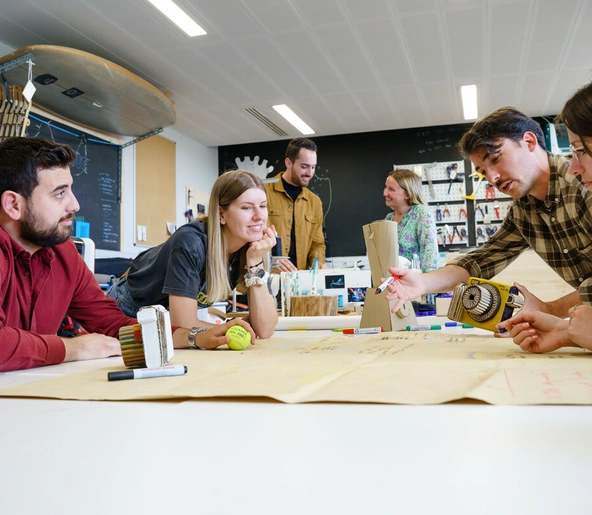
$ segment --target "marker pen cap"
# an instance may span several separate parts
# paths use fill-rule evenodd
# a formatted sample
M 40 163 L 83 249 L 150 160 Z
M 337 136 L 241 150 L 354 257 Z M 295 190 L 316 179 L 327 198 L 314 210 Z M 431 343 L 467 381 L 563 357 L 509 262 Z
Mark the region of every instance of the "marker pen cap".
M 134 378 L 134 374 L 132 370 L 127 370 L 125 371 L 116 371 L 108 372 L 108 381 L 114 381 L 132 379 Z

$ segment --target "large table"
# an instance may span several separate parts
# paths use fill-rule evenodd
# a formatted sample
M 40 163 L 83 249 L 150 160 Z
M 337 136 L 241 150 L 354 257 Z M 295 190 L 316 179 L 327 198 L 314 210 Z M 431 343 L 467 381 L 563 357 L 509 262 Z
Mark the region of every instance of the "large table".
M 0 478 L 0 514 L 158 513 L 243 514 L 361 513 L 521 514 L 592 513 L 588 476 L 592 459 L 592 406 L 493 406 L 472 401 L 428 406 L 335 403 L 287 404 L 265 400 L 197 400 L 174 402 L 101 402 L 0 398 L 2 459 Z M 0 387 L 98 368 L 120 367 L 120 357 L 0 374 Z

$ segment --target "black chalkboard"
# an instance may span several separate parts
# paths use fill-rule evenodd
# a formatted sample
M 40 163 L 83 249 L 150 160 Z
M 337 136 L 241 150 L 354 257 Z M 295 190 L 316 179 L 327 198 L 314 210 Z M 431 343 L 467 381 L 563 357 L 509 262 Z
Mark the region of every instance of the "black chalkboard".
M 389 211 L 385 204 L 382 194 L 386 178 L 393 166 L 457 160 L 461 158 L 456 145 L 471 123 L 445 126 L 385 131 L 312 138 L 318 146 L 318 167 L 310 189 L 322 198 L 325 217 L 327 257 L 366 255 L 362 226 L 376 220 L 383 219 Z M 267 160 L 267 166 L 275 166 L 270 176 L 284 170 L 285 151 L 289 140 L 219 147 L 219 173 L 237 167 L 236 158 L 242 163 L 246 156 L 252 161 L 258 156 L 257 163 Z
M 69 145 L 77 152 L 76 161 L 70 166 L 74 182 L 73 189 L 80 205 L 73 227 L 73 236 L 79 221 L 78 231 L 90 230 L 89 236 L 94 242 L 97 249 L 120 251 L 121 163 L 121 147 L 78 130 L 36 114 L 29 114 L 30 122 L 26 136 L 42 138 Z

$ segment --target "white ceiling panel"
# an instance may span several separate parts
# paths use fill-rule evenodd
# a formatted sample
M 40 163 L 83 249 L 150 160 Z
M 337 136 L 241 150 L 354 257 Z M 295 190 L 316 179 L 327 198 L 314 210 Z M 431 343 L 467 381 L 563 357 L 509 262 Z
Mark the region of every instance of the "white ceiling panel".
M 343 2 L 346 6 L 349 13 L 354 19 L 358 21 L 382 19 L 387 18 L 391 15 L 392 10 L 389 4 L 384 0 L 366 0 L 362 1 L 358 0 L 343 0 Z
M 483 0 L 444 0 L 441 5 L 445 8 L 464 7 L 468 7 L 477 5 L 481 5 L 484 3 Z
M 486 29 L 491 32 L 490 47 L 489 72 L 492 76 L 516 73 L 521 72 L 521 66 L 525 58 L 525 51 L 527 40 L 527 35 L 530 25 L 529 18 L 530 10 L 528 1 L 510 2 L 490 6 L 491 12 L 489 19 L 490 26 Z
M 233 40 L 256 36 L 260 33 L 261 29 L 249 13 L 246 11 L 238 0 L 210 1 L 212 0 L 191 0 L 191 3 L 207 23 L 229 39 Z M 217 22 L 222 19 L 224 20 L 223 25 Z M 199 18 L 196 20 L 199 25 L 201 20 Z M 183 3 L 178 3 L 182 7 Z
M 399 24 L 404 35 L 404 39 L 409 52 L 412 56 L 412 66 L 415 71 L 420 82 L 439 82 L 447 80 L 447 67 L 445 63 L 444 54 L 443 41 L 441 37 L 441 32 L 436 14 L 429 13 L 421 15 L 406 16 Z
M 207 36 L 186 37 L 145 0 L 0 0 L 0 55 L 33 44 L 64 45 L 97 54 L 127 68 L 163 91 L 170 91 L 178 109 L 175 130 L 208 146 L 279 139 L 244 112 L 245 106 L 258 108 L 293 137 L 298 134 L 270 108 L 271 104 L 286 103 L 315 128 L 317 136 L 463 122 L 458 86 L 471 81 L 479 86 L 479 107 L 481 116 L 503 105 L 521 105 L 528 115 L 556 114 L 573 91 L 592 79 L 592 0 L 261 0 L 177 0 L 178 4 L 207 30 Z
M 567 36 L 572 36 L 569 41 L 568 53 L 565 60 L 565 66 L 572 68 L 583 68 L 592 69 L 592 63 L 591 53 L 592 47 L 592 1 L 587 1 L 582 4 L 581 8 L 576 14 L 576 18 L 573 28 L 566 33 Z
M 566 100 L 572 96 L 579 88 L 591 82 L 592 80 L 592 72 L 591 67 L 587 69 L 567 70 L 561 74 L 561 80 L 555 82 L 555 86 L 553 91 L 549 98 L 546 111 L 551 114 L 556 114 L 560 112 Z
M 316 133 L 342 133 L 347 132 L 347 126 L 340 117 L 340 112 L 332 108 L 330 102 L 317 96 L 312 97 L 306 97 L 298 99 L 298 106 L 306 115 L 306 121 Z M 299 135 L 296 130 L 276 114 L 279 118 L 275 123 L 282 128 L 292 136 L 295 137 Z
M 518 75 L 509 75 L 501 77 L 492 77 L 488 83 L 488 88 L 481 93 L 481 101 L 479 107 L 479 115 L 481 116 L 494 111 L 500 107 L 517 105 L 517 96 L 516 92 Z
M 436 9 L 436 0 L 390 0 L 391 4 L 395 7 L 396 11 L 401 14 L 415 14 L 424 12 L 428 11 L 432 11 Z
M 336 66 L 339 73 L 350 86 L 355 90 L 364 90 L 373 88 L 376 84 L 376 76 L 365 55 L 358 39 L 349 27 L 339 26 L 333 26 L 329 27 L 323 27 L 315 30 L 315 32 L 321 40 L 321 44 L 326 51 L 331 60 Z M 351 63 L 355 63 L 354 67 Z
M 275 82 L 284 94 L 284 99 L 287 103 L 291 97 L 306 96 L 311 95 L 315 93 L 312 88 L 308 79 L 304 76 L 300 69 L 296 69 L 293 62 L 282 52 L 275 46 L 270 38 L 266 37 L 260 37 L 247 40 L 241 42 L 241 47 L 246 54 L 258 60 L 258 65 L 263 72 L 268 76 L 273 78 Z M 277 98 L 277 103 L 286 103 L 280 102 L 281 98 Z
M 249 95 L 250 99 L 256 99 L 260 101 L 266 101 L 271 98 L 277 98 L 280 93 L 279 89 L 274 85 L 273 78 L 268 78 L 259 68 L 257 63 L 252 61 L 249 57 L 235 48 L 225 45 L 217 45 L 215 46 L 202 49 L 200 53 L 209 63 L 213 64 L 224 63 L 224 69 L 231 77 L 240 77 L 240 80 L 233 82 Z
M 405 53 L 399 33 L 392 20 L 387 19 L 375 21 L 359 23 L 357 27 L 369 57 L 374 67 L 379 73 L 380 79 L 390 88 L 403 85 L 408 85 L 412 83 L 412 77 L 408 57 Z
M 484 10 L 481 6 L 472 8 L 452 10 L 446 13 L 446 31 L 451 62 L 454 75 L 462 82 L 466 79 L 470 79 L 482 76 L 484 61 L 484 41 L 483 36 L 484 32 Z
M 345 91 L 345 86 L 342 79 L 336 71 L 335 65 L 325 53 L 313 40 L 310 33 L 304 30 L 298 30 L 300 31 L 281 34 L 276 35 L 274 39 L 280 44 L 285 54 L 289 55 L 291 60 L 300 63 L 300 67 L 305 77 L 320 94 L 329 93 L 339 93 Z
M 234 104 L 244 104 L 253 101 L 252 97 L 248 96 L 240 86 L 240 83 L 230 80 L 218 66 L 209 64 L 201 57 L 190 52 L 187 52 L 181 55 L 175 52 L 164 52 L 164 56 L 168 55 L 170 62 L 175 64 L 178 68 L 189 70 L 201 86 L 223 98 L 232 98 Z
M 427 84 L 422 87 L 423 96 L 427 107 L 430 125 L 443 125 L 447 123 L 444 120 L 450 119 L 457 110 L 460 100 L 458 99 L 457 90 L 451 91 L 446 83 L 440 84 Z
M 400 126 L 394 126 L 398 128 L 409 127 L 420 127 L 428 125 L 427 111 L 423 97 L 416 87 L 411 86 L 409 87 L 402 87 L 390 90 L 389 93 L 397 109 L 401 121 Z M 413 120 L 413 124 L 409 123 Z
M 343 23 L 345 20 L 340 4 L 334 0 L 291 0 L 290 2 L 295 6 L 306 26 L 316 27 Z
M 553 70 L 557 69 L 566 52 L 566 39 L 553 37 L 553 34 L 568 34 L 570 27 L 574 24 L 578 5 L 582 2 L 578 0 L 563 0 L 559 3 L 555 0 L 540 0 L 535 3 L 536 9 L 536 14 L 533 29 L 533 33 L 525 69 L 530 72 Z
M 71 24 L 77 23 L 77 28 L 88 37 L 98 42 L 107 39 L 114 34 L 120 32 L 113 30 L 117 27 L 126 27 L 125 31 L 128 36 L 149 47 L 154 46 L 161 49 L 165 49 L 182 46 L 188 42 L 188 38 L 174 27 L 172 23 L 158 13 L 156 9 L 146 2 L 135 4 L 118 2 L 117 10 L 118 18 L 113 22 L 109 14 L 113 12 L 114 6 L 112 2 L 107 3 L 99 2 L 92 6 L 79 9 L 80 4 L 72 2 L 64 3 L 52 10 L 52 14 Z M 87 21 L 86 26 L 81 30 L 82 25 L 78 25 L 77 18 Z
M 545 100 L 548 96 L 549 86 L 553 81 L 554 76 L 553 72 L 538 72 L 525 75 L 523 83 L 521 94 L 518 100 L 516 107 L 523 112 L 533 113 L 533 115 L 541 115 L 545 114 Z
M 336 95 L 327 95 L 326 98 L 330 109 L 339 114 L 339 118 L 346 124 L 353 122 L 354 120 L 362 126 L 367 128 L 369 121 L 367 114 L 352 95 L 348 94 L 338 94 Z
M 381 130 L 384 128 L 391 128 L 400 122 L 399 118 L 388 106 L 392 100 L 380 90 L 373 91 L 366 91 L 356 92 L 355 96 L 365 113 L 369 116 L 375 129 L 373 130 Z
M 241 4 L 251 15 L 260 26 L 268 33 L 273 33 L 290 29 L 294 30 L 302 26 L 302 24 L 296 12 L 290 2 L 283 0 L 276 0 L 272 2 L 268 0 L 241 0 Z
M 19 23 L 11 20 L 2 15 L 2 11 L 0 9 L 0 37 L 3 43 L 8 44 L 13 50 L 19 48 L 32 44 L 49 44 L 50 41 L 45 40 Z

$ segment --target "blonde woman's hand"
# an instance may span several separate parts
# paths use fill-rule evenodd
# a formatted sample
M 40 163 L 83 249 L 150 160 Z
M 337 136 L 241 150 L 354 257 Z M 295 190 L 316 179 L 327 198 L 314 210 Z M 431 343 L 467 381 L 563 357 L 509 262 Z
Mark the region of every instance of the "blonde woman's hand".
M 245 328 L 251 335 L 251 344 L 253 344 L 256 338 L 256 334 L 249 323 L 239 318 L 234 318 L 223 324 L 216 325 L 206 331 L 203 331 L 197 334 L 195 340 L 195 344 L 200 348 L 211 350 L 226 344 L 230 341 L 230 338 L 226 336 L 226 333 L 231 326 L 235 325 L 239 325 Z M 180 340 L 186 341 L 189 333 L 189 329 L 178 329 L 174 332 L 182 331 L 187 333 L 180 336 Z
M 272 248 L 276 245 L 275 227 L 273 227 L 264 228 L 262 232 L 262 238 L 257 241 L 251 242 L 246 253 L 247 266 L 254 266 L 261 262 L 261 261 L 266 254 L 270 253 Z

